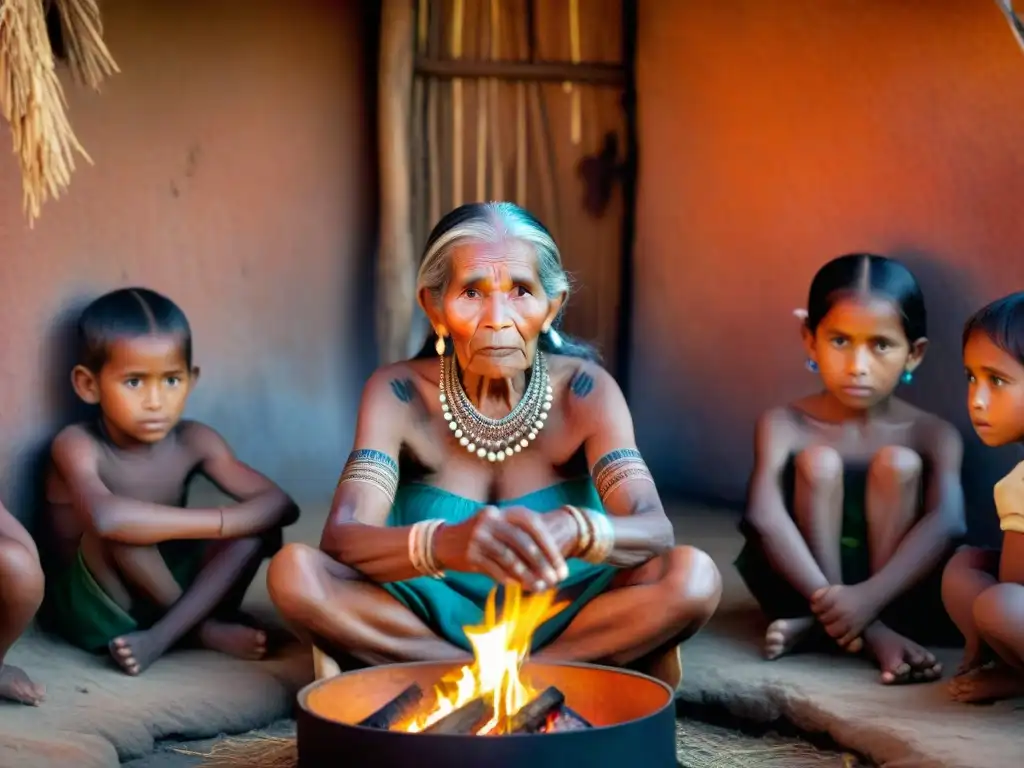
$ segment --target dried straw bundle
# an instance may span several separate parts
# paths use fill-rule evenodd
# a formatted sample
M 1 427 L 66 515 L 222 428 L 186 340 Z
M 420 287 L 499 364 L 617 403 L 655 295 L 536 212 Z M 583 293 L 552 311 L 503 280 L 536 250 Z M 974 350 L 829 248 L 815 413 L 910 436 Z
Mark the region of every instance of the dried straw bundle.
M 53 0 L 59 12 L 62 32 L 67 51 L 68 63 L 74 75 L 79 82 L 98 92 L 101 84 L 107 77 L 120 71 L 103 40 L 103 27 L 97 0 Z
M 54 55 L 47 33 L 44 8 L 40 0 L 3 0 L 0 4 L 0 110 L 11 126 L 14 153 L 18 157 L 23 179 L 23 206 L 31 225 L 40 216 L 42 204 L 49 198 L 57 199 L 70 183 L 75 151 L 91 163 L 91 159 L 74 134 L 66 114 L 67 102 L 55 69 Z M 102 29 L 96 0 L 56 0 L 72 69 L 79 80 L 96 90 L 104 77 L 118 70 L 101 38 Z
M 185 749 L 174 749 L 178 754 L 205 758 L 202 764 L 208 768 L 295 768 L 298 764 L 297 744 L 294 737 L 263 736 L 251 738 L 225 740 L 214 746 L 208 753 L 204 753 Z

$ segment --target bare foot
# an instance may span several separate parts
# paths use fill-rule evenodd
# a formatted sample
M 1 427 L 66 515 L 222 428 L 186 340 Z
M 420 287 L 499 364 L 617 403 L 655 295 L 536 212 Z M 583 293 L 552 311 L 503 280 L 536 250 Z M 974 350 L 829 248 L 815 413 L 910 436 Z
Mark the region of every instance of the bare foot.
M 238 658 L 254 660 L 262 658 L 266 653 L 267 636 L 265 632 L 242 624 L 229 623 L 213 620 L 207 620 L 201 626 L 198 634 L 200 641 L 204 647 L 234 656 Z
M 790 651 L 810 634 L 816 624 L 816 620 L 812 617 L 796 617 L 798 618 L 779 619 L 771 623 L 767 629 L 765 636 L 764 654 L 766 659 L 774 661 Z
M 45 698 L 45 688 L 31 681 L 25 672 L 18 667 L 3 663 L 0 667 L 0 698 L 31 706 L 38 706 Z
M 929 651 L 890 629 L 877 621 L 865 630 L 864 635 L 868 651 L 877 661 L 881 669 L 881 682 L 888 685 L 937 680 L 941 675 L 941 665 Z
M 981 703 L 1024 696 L 1024 676 L 1002 664 L 996 664 L 960 675 L 952 680 L 949 687 L 950 693 L 954 700 L 965 703 Z
M 960 690 L 960 678 L 969 677 L 978 672 L 990 670 L 998 664 L 994 661 L 985 661 L 969 662 L 965 659 L 960 665 L 946 686 L 951 698 L 957 700 Z
M 965 644 L 964 656 L 953 676 L 959 676 L 970 673 L 985 666 L 990 663 L 990 655 L 978 640 L 971 641 L 970 638 Z
M 156 640 L 149 630 L 144 630 L 117 637 L 108 644 L 108 649 L 112 658 L 122 669 L 126 673 L 133 676 L 139 675 L 158 658 L 163 654 L 166 649 L 163 643 Z

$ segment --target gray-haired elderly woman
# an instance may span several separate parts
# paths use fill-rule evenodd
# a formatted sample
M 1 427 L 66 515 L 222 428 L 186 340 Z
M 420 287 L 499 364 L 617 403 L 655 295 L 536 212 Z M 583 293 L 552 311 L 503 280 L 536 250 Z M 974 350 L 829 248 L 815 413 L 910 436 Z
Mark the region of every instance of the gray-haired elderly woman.
M 676 687 L 682 674 L 677 646 L 705 624 L 718 606 L 722 584 L 716 566 L 702 550 L 675 545 L 673 531 L 647 467 L 637 449 L 629 409 L 615 380 L 593 361 L 589 348 L 558 335 L 555 326 L 570 290 L 558 249 L 547 229 L 529 213 L 511 203 L 466 204 L 443 217 L 428 238 L 418 277 L 418 298 L 434 330 L 417 358 L 378 369 L 365 384 L 353 448 L 344 468 L 319 548 L 289 544 L 272 561 L 268 577 L 270 594 L 286 620 L 308 632 L 319 646 L 369 664 L 399 661 L 465 659 L 471 648 L 463 628 L 481 624 L 487 596 L 496 584 L 519 583 L 526 593 L 554 589 L 569 605 L 539 626 L 532 639 L 533 658 L 634 665 Z

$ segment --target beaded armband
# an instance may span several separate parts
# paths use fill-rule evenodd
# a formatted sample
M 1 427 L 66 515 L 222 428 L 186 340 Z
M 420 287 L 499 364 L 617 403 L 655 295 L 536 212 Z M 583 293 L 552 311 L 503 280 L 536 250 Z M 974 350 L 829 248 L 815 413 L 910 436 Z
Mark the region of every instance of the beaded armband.
M 397 462 L 388 455 L 379 450 L 363 450 L 351 451 L 339 481 L 339 485 L 349 482 L 360 482 L 369 484 L 381 490 L 387 497 L 389 502 L 393 502 L 397 491 L 399 478 L 399 468 Z
M 639 451 L 634 449 L 619 449 L 607 453 L 597 461 L 591 471 L 591 475 L 599 496 L 602 502 L 622 484 L 631 480 L 642 480 L 653 483 L 653 479 Z

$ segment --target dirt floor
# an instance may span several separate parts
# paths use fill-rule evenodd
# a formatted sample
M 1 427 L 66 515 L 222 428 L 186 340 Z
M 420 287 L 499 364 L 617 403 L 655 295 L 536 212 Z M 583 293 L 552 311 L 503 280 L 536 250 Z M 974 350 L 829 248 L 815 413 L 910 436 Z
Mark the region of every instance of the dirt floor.
M 739 547 L 734 518 L 724 513 L 689 507 L 673 510 L 679 540 L 706 548 L 720 565 L 726 584 L 726 598 L 712 625 L 685 646 L 682 703 L 695 711 L 720 712 L 766 724 L 784 718 L 810 734 L 826 736 L 870 762 L 889 768 L 1014 768 L 1020 764 L 1020 732 L 1024 718 L 1014 701 L 987 707 L 965 707 L 949 701 L 942 683 L 894 688 L 880 686 L 876 672 L 866 659 L 802 654 L 767 663 L 760 658 L 759 643 L 764 625 L 730 565 Z M 0 703 L 0 767 L 67 766 L 105 768 L 125 762 L 137 768 L 166 768 L 202 764 L 174 751 L 184 742 L 247 732 L 277 722 L 286 732 L 295 691 L 312 677 L 309 653 L 295 645 L 271 660 L 256 663 L 238 661 L 203 651 L 178 652 L 157 663 L 140 678 L 125 677 L 103 657 L 92 657 L 34 633 L 20 641 L 9 658 L 48 686 L 48 700 L 38 710 Z M 681 759 L 686 768 L 769 766 L 851 766 L 859 764 L 837 752 L 815 750 L 788 737 L 767 741 L 683 719 L 680 724 Z M 326 506 L 306 504 L 304 520 L 288 533 L 291 540 L 317 540 Z M 261 574 L 246 601 L 247 611 L 273 620 Z M 956 652 L 943 655 L 948 670 L 956 665 Z

